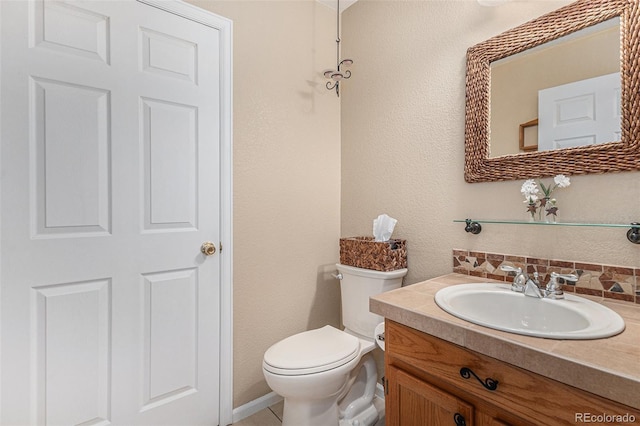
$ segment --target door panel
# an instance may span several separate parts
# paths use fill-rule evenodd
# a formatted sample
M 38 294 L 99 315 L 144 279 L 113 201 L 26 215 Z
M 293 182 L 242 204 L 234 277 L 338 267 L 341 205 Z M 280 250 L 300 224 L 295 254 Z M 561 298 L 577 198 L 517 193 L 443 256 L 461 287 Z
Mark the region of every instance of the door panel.
M 110 26 L 109 17 L 83 7 L 61 2 L 47 1 L 38 1 L 31 4 L 32 12 L 31 28 L 33 35 L 31 47 L 36 46 L 96 60 L 109 64 L 110 39 L 109 34 Z
M 37 424 L 53 424 L 66 425 L 90 422 L 94 424 L 105 422 L 109 418 L 110 395 L 110 370 L 109 355 L 111 351 L 110 342 L 110 303 L 111 283 L 109 279 L 61 284 L 33 288 L 31 309 L 34 315 L 33 345 L 38 356 L 34 361 L 35 371 L 34 375 L 35 411 Z
M 194 84 L 198 83 L 197 79 L 198 57 L 197 44 L 191 41 L 181 39 L 170 34 L 158 32 L 143 27 L 141 30 L 143 68 L 145 72 L 154 73 L 165 76 L 188 81 Z
M 143 99 L 143 121 L 145 196 L 145 230 L 174 229 L 194 229 L 198 228 L 197 217 L 197 163 L 198 155 L 197 136 L 198 132 L 197 123 L 198 107 L 190 105 L 182 105 L 151 99 Z
M 144 339 L 145 343 L 144 374 L 144 409 L 179 398 L 180 396 L 194 392 L 197 388 L 198 369 L 197 360 L 198 339 L 197 332 L 198 280 L 196 268 L 184 270 L 164 272 L 144 275 L 145 285 L 145 320 Z
M 33 134 L 32 160 L 31 169 L 36 175 L 32 196 L 36 201 L 34 207 L 37 220 L 35 236 L 56 234 L 78 234 L 90 232 L 109 232 L 111 213 L 110 175 L 111 171 L 109 126 L 110 94 L 106 90 L 32 77 L 30 89 L 32 110 L 29 126 Z

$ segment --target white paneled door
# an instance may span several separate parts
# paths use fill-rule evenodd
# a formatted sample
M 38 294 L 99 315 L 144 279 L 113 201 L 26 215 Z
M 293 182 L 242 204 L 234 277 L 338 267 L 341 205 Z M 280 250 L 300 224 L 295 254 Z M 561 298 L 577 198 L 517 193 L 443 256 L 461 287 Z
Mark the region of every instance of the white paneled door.
M 538 94 L 538 150 L 548 150 L 613 142 L 621 140 L 621 82 L 620 73 L 610 74 L 540 90 Z
M 218 425 L 220 404 L 220 344 L 221 138 L 224 133 L 221 71 L 221 35 L 218 29 L 138 1 L 29 1 L 2 1 L 0 5 L 1 192 L 0 312 L 1 318 L 1 425 Z M 210 240 L 219 250 L 208 256 L 201 252 L 201 245 Z

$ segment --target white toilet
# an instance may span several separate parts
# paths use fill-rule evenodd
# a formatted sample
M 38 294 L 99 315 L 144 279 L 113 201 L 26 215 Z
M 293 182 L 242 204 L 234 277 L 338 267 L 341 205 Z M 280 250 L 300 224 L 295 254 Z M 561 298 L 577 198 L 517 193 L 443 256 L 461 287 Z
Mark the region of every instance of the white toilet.
M 372 426 L 378 420 L 379 414 L 373 403 L 377 381 L 377 369 L 374 358 L 370 353 L 375 347 L 374 330 L 383 318 L 369 312 L 369 297 L 387 291 L 400 287 L 407 268 L 388 272 L 381 272 L 338 264 L 338 277 L 341 281 L 342 315 L 345 330 L 341 331 L 329 325 L 288 337 L 270 347 L 265 353 L 263 360 L 263 372 L 269 386 L 278 394 L 284 397 L 283 426 Z

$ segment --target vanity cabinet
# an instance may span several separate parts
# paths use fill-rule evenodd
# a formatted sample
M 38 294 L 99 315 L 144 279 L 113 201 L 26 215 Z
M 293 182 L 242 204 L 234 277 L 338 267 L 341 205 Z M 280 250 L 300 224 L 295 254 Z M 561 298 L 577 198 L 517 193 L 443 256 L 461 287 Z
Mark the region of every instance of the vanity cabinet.
M 386 421 L 388 426 L 461 425 L 553 425 L 585 423 L 592 423 L 595 416 L 614 416 L 602 423 L 617 424 L 615 416 L 625 416 L 629 424 L 640 424 L 640 411 L 525 370 L 445 341 L 390 320 L 386 320 L 385 342 L 386 396 Z M 515 350 L 513 356 L 519 356 Z

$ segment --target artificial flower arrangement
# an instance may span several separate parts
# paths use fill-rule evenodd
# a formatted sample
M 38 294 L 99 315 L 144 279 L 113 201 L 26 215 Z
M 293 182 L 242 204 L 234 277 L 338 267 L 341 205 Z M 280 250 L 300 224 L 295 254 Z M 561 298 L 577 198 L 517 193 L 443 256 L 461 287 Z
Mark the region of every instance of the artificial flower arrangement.
M 570 184 L 570 178 L 562 174 L 559 174 L 554 177 L 554 183 L 546 186 L 540 181 L 537 182 L 533 179 L 528 179 L 522 184 L 521 191 L 525 198 L 524 203 L 527 204 L 527 211 L 530 215 L 531 220 L 535 220 L 536 213 L 540 221 L 543 212 L 546 212 L 545 217 L 546 221 L 552 220 L 554 222 L 556 221 L 558 208 L 556 198 L 551 198 L 551 194 L 558 188 L 567 188 Z

